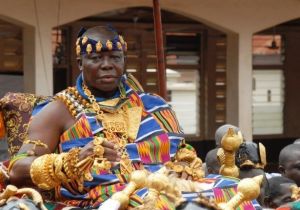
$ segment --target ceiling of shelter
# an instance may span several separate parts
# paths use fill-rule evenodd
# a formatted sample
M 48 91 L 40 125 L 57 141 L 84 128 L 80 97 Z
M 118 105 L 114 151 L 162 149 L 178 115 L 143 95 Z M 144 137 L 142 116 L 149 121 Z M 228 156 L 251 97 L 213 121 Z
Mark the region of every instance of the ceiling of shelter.
M 243 0 L 228 0 L 224 1 L 216 0 L 161 0 L 160 3 L 162 9 L 186 16 L 212 27 L 222 30 L 222 29 L 240 33 L 246 32 L 253 33 L 278 24 L 300 17 L 300 1 L 298 0 Z M 130 9 L 122 9 L 126 13 L 130 11 L 132 7 L 152 7 L 152 1 L 148 0 L 92 0 L 88 1 L 76 0 L 2 0 L 2 5 L 0 8 L 0 15 L 26 23 L 33 26 L 37 24 L 34 6 L 35 1 L 38 12 L 38 16 L 41 26 L 50 27 L 57 25 L 58 3 L 61 10 L 59 24 L 65 24 L 86 17 L 93 16 L 104 12 L 118 10 L 125 7 Z M 145 17 L 148 22 L 150 17 Z
M 133 7 L 129 8 L 126 8 L 114 10 L 106 12 L 96 15 L 94 15 L 91 17 L 84 18 L 83 20 L 94 20 L 109 21 L 130 22 L 151 23 L 153 23 L 153 9 L 150 7 Z M 193 23 L 198 24 L 200 23 L 190 18 L 171 12 L 164 10 L 161 11 L 162 22 L 165 23 Z

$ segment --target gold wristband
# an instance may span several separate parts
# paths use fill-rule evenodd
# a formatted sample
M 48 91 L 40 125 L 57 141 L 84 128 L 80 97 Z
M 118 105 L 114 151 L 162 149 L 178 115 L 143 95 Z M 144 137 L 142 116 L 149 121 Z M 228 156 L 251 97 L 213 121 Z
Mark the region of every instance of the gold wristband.
M 30 175 L 33 183 L 36 185 L 40 188 L 45 190 L 49 190 L 52 189 L 60 184 L 60 183 L 59 179 L 55 176 L 53 164 L 58 154 L 47 154 L 39 157 L 35 159 L 31 165 L 30 170 Z

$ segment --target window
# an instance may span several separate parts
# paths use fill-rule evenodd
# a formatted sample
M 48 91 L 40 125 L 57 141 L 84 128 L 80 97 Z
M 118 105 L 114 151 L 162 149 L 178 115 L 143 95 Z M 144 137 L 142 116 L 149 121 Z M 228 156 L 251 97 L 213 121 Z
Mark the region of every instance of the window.
M 199 86 L 200 82 L 199 70 L 200 56 L 200 36 L 196 33 L 173 33 L 166 33 L 166 45 L 167 53 L 166 51 L 167 77 L 167 89 L 169 93 L 169 102 L 172 106 L 181 125 L 186 135 L 187 134 L 199 136 L 200 132 L 200 115 L 200 96 Z
M 284 126 L 283 121 L 284 117 L 283 113 L 284 101 L 284 74 L 283 70 L 284 54 L 284 43 L 281 35 L 257 35 L 253 36 L 253 100 L 252 104 L 253 110 L 252 114 L 253 124 L 253 135 L 264 135 L 283 134 L 284 130 Z

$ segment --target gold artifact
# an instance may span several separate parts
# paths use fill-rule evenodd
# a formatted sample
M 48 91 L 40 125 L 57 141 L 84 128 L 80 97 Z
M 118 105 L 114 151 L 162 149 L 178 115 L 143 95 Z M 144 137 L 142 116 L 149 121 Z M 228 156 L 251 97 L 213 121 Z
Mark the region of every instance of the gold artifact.
M 83 190 L 83 182 L 87 180 L 90 181 L 93 179 L 90 173 L 90 169 L 93 165 L 94 161 L 93 157 L 88 157 L 80 161 L 79 160 L 79 156 L 80 148 L 73 148 L 67 153 L 56 154 L 52 153 L 43 155 L 35 159 L 31 165 L 30 170 L 30 175 L 33 183 L 40 188 L 45 190 L 49 190 L 55 188 L 63 183 L 67 183 L 71 181 L 75 181 L 78 185 L 78 189 L 81 193 Z
M 300 199 L 300 188 L 296 185 L 292 185 L 290 188 L 292 196 L 291 194 L 291 198 L 294 200 L 292 201 L 296 201 Z
M 31 188 L 22 188 L 18 189 L 18 188 L 12 185 L 8 185 L 4 191 L 0 194 L 0 206 L 3 206 L 11 197 L 16 196 L 21 196 L 26 195 L 32 198 L 34 204 L 40 208 L 42 210 L 47 210 L 47 209 L 44 204 L 43 201 L 42 197 L 39 192 Z M 27 206 L 24 204 L 25 210 Z
M 112 195 L 111 199 L 118 201 L 119 201 L 120 205 L 120 210 L 126 209 L 129 203 L 129 197 L 134 191 L 143 187 L 145 187 L 146 183 L 147 176 L 148 174 L 146 170 L 135 170 L 137 171 L 133 171 L 130 176 L 130 180 L 127 186 L 121 191 L 117 192 Z
M 101 42 L 99 40 L 96 45 L 96 52 L 101 52 L 102 48 L 103 47 Z
M 227 132 L 223 137 L 221 141 L 221 147 L 223 148 L 220 148 L 217 154 L 221 164 L 220 173 L 221 175 L 226 176 L 238 177 L 239 175 L 239 170 L 237 166 L 235 164 L 235 153 L 236 151 L 239 147 L 242 142 L 243 136 L 242 138 L 241 132 L 238 132 L 238 134 L 235 134 L 233 129 L 229 128 Z
M 257 198 L 259 196 L 260 192 L 260 186 L 262 182 L 263 178 L 263 175 L 260 175 L 253 178 L 248 178 L 242 179 L 239 183 L 237 187 L 237 194 L 236 194 L 226 203 L 222 203 L 218 204 L 221 209 L 226 210 L 235 210 L 239 205 L 245 201 L 250 201 Z
M 86 48 L 86 51 L 89 55 L 92 51 L 92 45 L 90 44 L 88 44 Z
M 181 178 L 188 179 L 191 177 L 193 181 L 201 180 L 204 176 L 204 172 L 202 168 L 202 159 L 198 158 L 196 153 L 194 149 L 190 146 L 185 144 L 186 143 L 182 143 L 179 150 L 177 152 L 175 156 L 175 160 L 173 162 L 171 161 L 165 163 L 166 168 L 172 170 L 178 174 Z

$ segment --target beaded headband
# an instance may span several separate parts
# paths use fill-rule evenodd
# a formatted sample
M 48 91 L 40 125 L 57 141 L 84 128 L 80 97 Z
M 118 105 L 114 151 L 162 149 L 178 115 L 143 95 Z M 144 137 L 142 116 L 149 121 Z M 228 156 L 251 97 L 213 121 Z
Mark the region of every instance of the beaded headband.
M 78 37 L 76 43 L 76 54 L 77 56 L 86 54 L 95 53 L 99 53 L 103 51 L 122 51 L 126 52 L 127 50 L 127 44 L 124 40 L 122 36 L 117 34 L 112 40 L 106 40 L 106 43 L 101 40 L 96 40 L 92 39 L 87 36 L 80 36 L 87 30 L 83 29 L 82 28 L 78 35 Z

